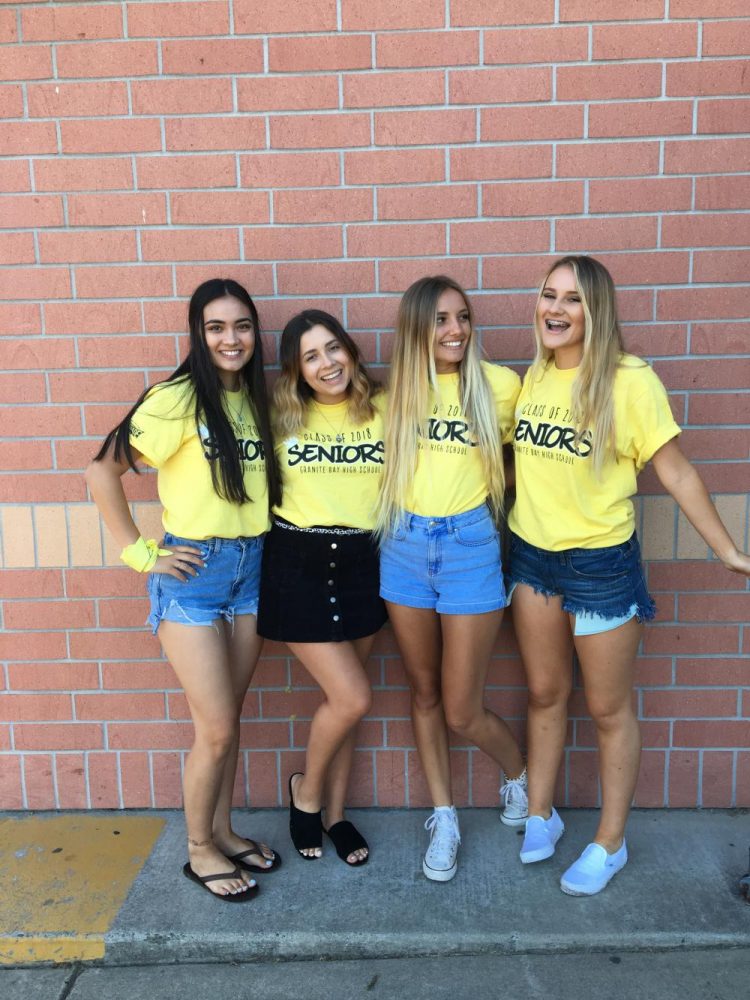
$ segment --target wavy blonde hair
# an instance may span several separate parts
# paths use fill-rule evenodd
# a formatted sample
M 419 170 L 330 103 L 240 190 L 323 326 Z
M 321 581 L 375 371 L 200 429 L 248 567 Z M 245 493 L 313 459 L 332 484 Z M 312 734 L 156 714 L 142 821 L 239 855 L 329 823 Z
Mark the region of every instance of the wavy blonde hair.
M 419 279 L 407 289 L 399 306 L 391 367 L 385 443 L 385 468 L 377 510 L 376 530 L 380 536 L 397 522 L 406 500 L 418 459 L 418 438 L 426 435 L 429 413 L 430 393 L 439 394 L 434 357 L 434 341 L 439 297 L 447 290 L 457 291 L 464 300 L 470 318 L 471 334 L 459 370 L 459 394 L 465 417 L 477 438 L 488 487 L 488 502 L 495 518 L 500 518 L 503 506 L 504 482 L 502 446 L 493 394 L 480 364 L 480 352 L 474 329 L 474 320 L 470 302 L 463 288 L 450 277 L 439 275 Z
M 323 326 L 341 343 L 353 363 L 353 375 L 348 389 L 349 415 L 353 423 L 360 424 L 372 419 L 375 414 L 372 397 L 380 388 L 380 384 L 371 377 L 362 363 L 360 352 L 356 344 L 336 318 L 324 311 L 310 309 L 295 315 L 286 325 L 282 333 L 280 347 L 281 373 L 274 388 L 275 418 L 275 431 L 284 437 L 296 434 L 306 423 L 308 408 L 314 393 L 301 375 L 300 360 L 300 343 L 303 335 L 317 325 Z
M 542 281 L 537 299 L 537 307 L 552 272 L 561 267 L 570 267 L 573 272 L 585 319 L 583 354 L 572 388 L 572 413 L 577 442 L 591 435 L 593 469 L 599 477 L 605 462 L 616 457 L 613 390 L 616 373 L 625 351 L 616 306 L 616 294 L 613 279 L 605 266 L 593 257 L 582 255 L 567 255 L 553 263 Z M 554 352 L 544 346 L 535 308 L 534 326 L 536 351 L 529 375 L 535 382 L 542 379 Z

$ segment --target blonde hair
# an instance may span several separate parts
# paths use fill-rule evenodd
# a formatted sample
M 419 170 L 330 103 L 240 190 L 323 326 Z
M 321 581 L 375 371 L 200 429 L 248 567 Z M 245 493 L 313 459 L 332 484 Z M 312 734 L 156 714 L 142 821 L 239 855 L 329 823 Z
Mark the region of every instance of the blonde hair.
M 456 290 L 464 300 L 469 316 L 471 333 L 459 370 L 459 394 L 465 417 L 477 439 L 488 488 L 488 501 L 494 516 L 499 519 L 503 508 L 504 478 L 502 448 L 493 394 L 482 368 L 471 306 L 464 289 L 451 278 L 440 275 L 419 279 L 406 290 L 399 307 L 391 368 L 385 442 L 385 469 L 377 510 L 376 531 L 381 535 L 396 523 L 404 507 L 418 459 L 418 438 L 426 435 L 431 391 L 438 396 L 439 392 L 433 351 L 439 297 L 447 290 Z
M 615 285 L 607 268 L 593 257 L 582 255 L 567 255 L 553 263 L 542 281 L 537 299 L 537 307 L 552 272 L 561 267 L 569 267 L 573 272 L 585 319 L 583 354 L 573 386 L 571 407 L 577 443 L 591 439 L 591 456 L 596 476 L 600 475 L 605 461 L 616 457 L 613 385 L 624 349 L 621 330 L 617 315 Z M 555 352 L 544 346 L 535 308 L 534 328 L 537 352 L 530 368 L 530 378 L 540 382 Z
M 313 396 L 313 392 L 302 376 L 300 365 L 300 343 L 303 335 L 317 325 L 323 326 L 340 342 L 353 363 L 353 374 L 348 388 L 349 416 L 354 423 L 361 424 L 373 418 L 376 412 L 371 399 L 381 386 L 369 374 L 360 359 L 360 352 L 356 344 L 335 317 L 323 311 L 310 309 L 297 314 L 286 325 L 281 337 L 280 351 L 281 373 L 274 388 L 275 418 L 275 431 L 284 438 L 299 432 L 306 423 L 308 407 Z

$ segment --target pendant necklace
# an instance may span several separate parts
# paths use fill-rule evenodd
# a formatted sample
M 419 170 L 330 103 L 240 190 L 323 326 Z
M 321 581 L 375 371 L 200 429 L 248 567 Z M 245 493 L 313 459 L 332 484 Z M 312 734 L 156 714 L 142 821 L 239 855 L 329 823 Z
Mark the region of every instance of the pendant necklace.
M 338 430 L 329 419 L 325 411 L 325 407 L 317 403 L 317 401 L 312 401 L 316 410 L 322 417 L 333 433 L 334 437 L 336 443 L 340 444 L 344 443 L 345 437 L 343 432 L 343 428 L 348 416 L 348 405 L 346 408 Z
M 233 406 L 230 400 L 228 391 L 224 390 L 224 399 L 230 412 L 230 418 L 234 422 L 237 433 L 242 433 L 244 426 L 244 421 L 242 415 L 242 404 L 240 404 L 240 409 L 238 410 Z

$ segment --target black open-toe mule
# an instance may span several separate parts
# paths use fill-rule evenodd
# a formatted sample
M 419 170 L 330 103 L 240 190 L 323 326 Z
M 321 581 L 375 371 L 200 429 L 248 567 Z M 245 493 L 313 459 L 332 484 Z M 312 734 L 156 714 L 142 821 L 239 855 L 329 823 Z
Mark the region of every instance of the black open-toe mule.
M 325 831 L 332 842 L 340 859 L 351 867 L 356 867 L 366 864 L 369 859 L 369 854 L 364 858 L 351 862 L 347 860 L 350 854 L 357 850 L 364 849 L 369 849 L 368 843 L 352 823 L 347 820 L 342 820 Z
M 322 824 L 321 811 L 310 813 L 298 809 L 294 803 L 292 788 L 292 778 L 303 772 L 296 772 L 289 777 L 289 825 L 292 842 L 302 858 L 306 860 L 320 860 L 316 856 L 301 854 L 304 849 L 322 848 Z

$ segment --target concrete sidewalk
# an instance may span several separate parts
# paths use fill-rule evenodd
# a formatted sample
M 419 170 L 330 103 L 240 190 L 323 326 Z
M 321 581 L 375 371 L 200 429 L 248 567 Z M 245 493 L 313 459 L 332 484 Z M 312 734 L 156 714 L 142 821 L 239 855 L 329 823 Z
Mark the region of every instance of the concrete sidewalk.
M 354 810 L 351 815 L 371 843 L 372 858 L 364 868 L 348 869 L 325 842 L 325 858 L 311 863 L 296 855 L 288 837 L 286 811 L 240 811 L 235 819 L 238 831 L 273 844 L 285 857 L 281 870 L 258 877 L 261 893 L 247 904 L 231 905 L 213 898 L 181 875 L 185 854 L 184 824 L 181 812 L 119 812 L 0 816 L 0 964 L 12 965 L 89 960 L 112 965 L 229 961 L 378 958 L 473 954 L 558 953 L 605 950 L 629 951 L 750 946 L 750 907 L 738 894 L 738 879 L 747 870 L 750 823 L 749 811 L 634 811 L 628 828 L 629 864 L 600 896 L 584 899 L 567 897 L 559 890 L 559 875 L 589 840 L 595 826 L 595 813 L 585 810 L 563 811 L 567 831 L 553 860 L 523 867 L 517 857 L 521 834 L 501 826 L 496 809 L 467 809 L 460 812 L 462 843 L 458 876 L 449 884 L 431 883 L 420 872 L 427 835 L 422 827 L 428 812 L 417 810 Z

